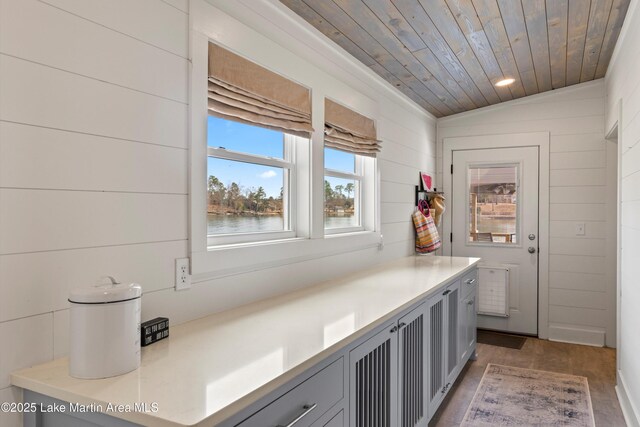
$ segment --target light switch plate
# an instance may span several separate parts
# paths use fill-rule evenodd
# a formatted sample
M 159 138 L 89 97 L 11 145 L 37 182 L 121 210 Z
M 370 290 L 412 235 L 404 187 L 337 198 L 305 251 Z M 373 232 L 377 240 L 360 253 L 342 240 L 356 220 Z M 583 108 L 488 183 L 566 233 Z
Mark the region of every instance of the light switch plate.
M 575 235 L 579 236 L 583 236 L 586 234 L 585 229 L 585 223 L 576 223 L 575 226 Z

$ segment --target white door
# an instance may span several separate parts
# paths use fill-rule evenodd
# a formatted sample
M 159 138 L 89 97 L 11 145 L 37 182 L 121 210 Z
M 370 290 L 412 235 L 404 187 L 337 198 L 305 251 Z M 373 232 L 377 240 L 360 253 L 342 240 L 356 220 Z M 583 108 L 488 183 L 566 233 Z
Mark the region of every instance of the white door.
M 478 309 L 492 315 L 478 314 L 478 328 L 537 335 L 538 287 L 538 194 L 539 155 L 538 147 L 503 148 L 453 151 L 452 196 L 452 256 L 482 257 L 482 266 L 496 267 L 490 270 L 479 270 Z M 506 274 L 507 290 L 499 285 Z

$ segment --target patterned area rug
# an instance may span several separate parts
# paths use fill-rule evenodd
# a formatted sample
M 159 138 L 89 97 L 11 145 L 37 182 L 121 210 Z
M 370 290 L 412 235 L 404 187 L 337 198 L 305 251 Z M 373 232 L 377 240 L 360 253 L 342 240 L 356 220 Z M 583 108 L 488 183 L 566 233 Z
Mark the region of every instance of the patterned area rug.
M 579 376 L 489 364 L 461 425 L 468 427 L 501 426 L 559 426 L 594 427 L 595 425 L 587 378 Z

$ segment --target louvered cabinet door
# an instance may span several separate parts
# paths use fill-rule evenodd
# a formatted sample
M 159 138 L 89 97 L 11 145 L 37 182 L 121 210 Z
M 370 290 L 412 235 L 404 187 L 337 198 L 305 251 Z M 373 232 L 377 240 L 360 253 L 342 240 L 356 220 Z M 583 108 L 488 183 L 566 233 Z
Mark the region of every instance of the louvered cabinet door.
M 399 366 L 399 386 L 398 393 L 399 401 L 398 408 L 400 420 L 398 426 L 405 427 L 428 426 L 428 404 L 426 396 L 426 383 L 427 352 L 425 328 L 426 304 L 422 304 L 399 320 L 399 352 L 398 356 Z
M 447 287 L 446 294 L 447 318 L 446 322 L 447 326 L 446 347 L 446 372 L 445 393 L 452 385 L 458 373 L 460 352 L 459 338 L 460 320 L 459 310 L 460 300 L 460 281 L 454 283 Z
M 397 416 L 398 351 L 398 327 L 394 324 L 390 324 L 385 329 L 350 352 L 350 384 L 349 388 L 350 400 L 350 421 L 349 426 L 356 427 L 397 427 Z
M 427 389 L 428 408 L 429 414 L 434 414 L 438 407 L 444 397 L 445 375 L 445 360 L 446 354 L 445 349 L 447 340 L 446 336 L 447 332 L 446 327 L 446 296 L 440 293 L 431 297 L 427 301 L 427 318 L 428 346 L 427 351 L 428 361 L 427 365 L 428 373 L 426 391 Z

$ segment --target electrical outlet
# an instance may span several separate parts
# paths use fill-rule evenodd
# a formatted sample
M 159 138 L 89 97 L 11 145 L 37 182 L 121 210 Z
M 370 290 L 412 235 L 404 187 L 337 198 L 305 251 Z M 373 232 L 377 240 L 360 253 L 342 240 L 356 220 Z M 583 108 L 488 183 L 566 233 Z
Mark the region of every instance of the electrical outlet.
M 175 260 L 176 267 L 175 274 L 176 274 L 175 281 L 175 291 L 189 289 L 191 286 L 191 277 L 189 273 L 189 258 L 183 258 Z
M 585 223 L 576 223 L 575 226 L 575 235 L 579 236 L 583 236 L 586 234 L 585 229 Z

